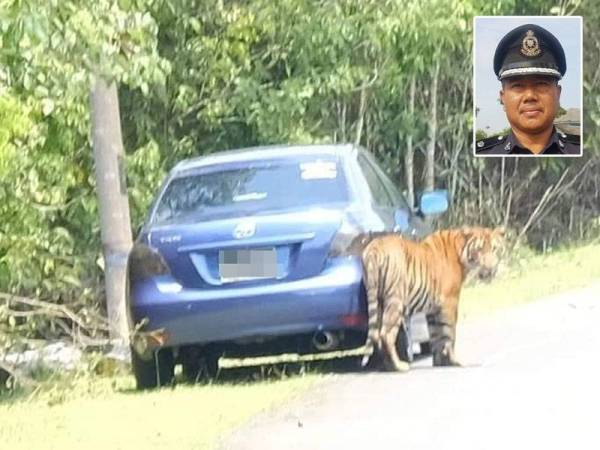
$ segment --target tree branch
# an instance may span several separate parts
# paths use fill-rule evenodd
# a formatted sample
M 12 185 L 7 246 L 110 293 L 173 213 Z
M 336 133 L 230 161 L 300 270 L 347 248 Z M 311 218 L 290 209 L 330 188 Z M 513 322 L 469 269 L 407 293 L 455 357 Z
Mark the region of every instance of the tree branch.
M 530 216 L 528 220 L 517 237 L 515 244 L 518 243 L 533 223 L 536 218 L 541 212 L 545 205 L 549 202 L 552 197 L 552 195 L 558 188 L 562 183 L 569 172 L 568 167 L 563 173 L 559 179 L 556 184 L 549 186 L 544 193 L 538 204 Z
M 35 299 L 0 292 L 0 299 L 6 302 L 5 310 L 10 315 L 14 317 L 22 317 L 45 316 L 52 320 L 56 323 L 73 338 L 75 338 L 74 334 L 64 322 L 60 321 L 65 327 L 59 325 L 59 319 L 67 319 L 77 326 L 81 330 L 85 330 L 90 336 L 99 331 L 104 332 L 109 332 L 109 325 L 107 319 L 96 314 L 90 313 L 87 320 L 84 319 L 65 305 L 60 305 Z M 33 308 L 29 310 L 17 310 L 10 307 L 11 303 L 23 305 Z M 83 334 L 79 333 L 80 337 Z

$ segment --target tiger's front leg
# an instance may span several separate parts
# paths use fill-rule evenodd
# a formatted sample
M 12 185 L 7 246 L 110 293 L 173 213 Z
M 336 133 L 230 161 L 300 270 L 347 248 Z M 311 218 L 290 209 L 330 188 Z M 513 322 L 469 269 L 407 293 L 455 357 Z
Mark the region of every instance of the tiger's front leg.
M 455 355 L 454 351 L 456 336 L 456 329 L 458 306 L 458 301 L 450 300 L 443 303 L 439 309 L 431 314 L 427 315 L 428 326 L 430 335 L 432 342 L 433 366 L 461 366 Z
M 460 363 L 455 357 L 453 345 L 454 344 L 447 340 L 439 351 L 433 353 L 433 366 L 446 366 L 461 367 Z
M 402 372 L 407 372 L 410 368 L 409 363 L 401 360 L 397 352 L 396 342 L 401 325 L 404 317 L 402 301 L 398 298 L 394 297 L 387 301 L 383 314 L 382 321 L 382 327 L 380 336 L 382 347 L 382 351 L 384 358 L 384 363 L 387 369 Z

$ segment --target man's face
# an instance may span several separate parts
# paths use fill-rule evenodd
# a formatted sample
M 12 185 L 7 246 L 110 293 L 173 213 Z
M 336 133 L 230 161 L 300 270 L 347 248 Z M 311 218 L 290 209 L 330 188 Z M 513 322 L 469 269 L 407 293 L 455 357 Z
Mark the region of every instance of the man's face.
M 500 93 L 500 99 L 506 110 L 507 118 L 512 128 L 528 134 L 535 134 L 551 128 L 559 106 L 561 89 L 555 78 L 543 76 L 523 76 L 509 78 L 503 81 Z

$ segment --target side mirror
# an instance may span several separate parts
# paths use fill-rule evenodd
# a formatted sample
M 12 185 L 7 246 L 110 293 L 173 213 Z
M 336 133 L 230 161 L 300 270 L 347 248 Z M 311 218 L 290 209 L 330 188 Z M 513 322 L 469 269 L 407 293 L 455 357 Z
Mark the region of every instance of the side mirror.
M 419 203 L 419 210 L 424 216 L 441 214 L 447 210 L 449 206 L 449 196 L 447 190 L 435 190 L 433 191 L 425 192 L 420 196 Z
M 394 231 L 397 232 L 397 231 L 404 232 L 409 228 L 410 215 L 407 209 L 397 209 L 394 214 L 395 225 L 394 226 Z

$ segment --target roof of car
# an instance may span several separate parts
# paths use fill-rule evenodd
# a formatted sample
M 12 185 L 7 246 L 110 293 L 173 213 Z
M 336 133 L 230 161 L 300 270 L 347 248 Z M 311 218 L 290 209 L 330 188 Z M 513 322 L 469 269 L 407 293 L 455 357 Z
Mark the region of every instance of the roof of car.
M 199 157 L 184 160 L 178 163 L 173 170 L 179 171 L 216 164 L 267 159 L 283 158 L 289 156 L 315 155 L 330 154 L 339 156 L 350 154 L 358 148 L 352 144 L 312 144 L 310 145 L 278 145 L 254 147 L 219 152 Z

